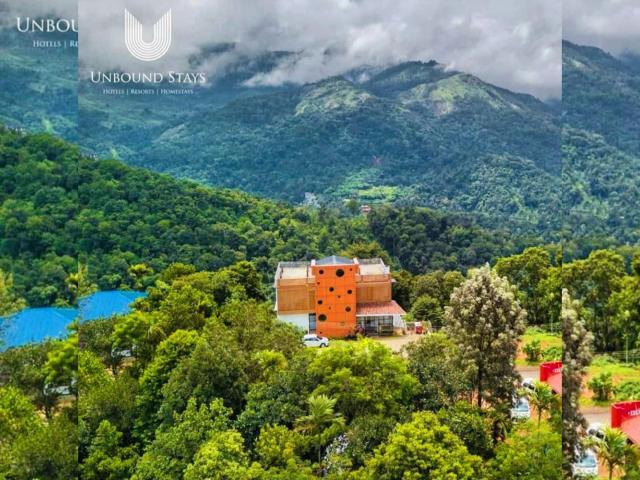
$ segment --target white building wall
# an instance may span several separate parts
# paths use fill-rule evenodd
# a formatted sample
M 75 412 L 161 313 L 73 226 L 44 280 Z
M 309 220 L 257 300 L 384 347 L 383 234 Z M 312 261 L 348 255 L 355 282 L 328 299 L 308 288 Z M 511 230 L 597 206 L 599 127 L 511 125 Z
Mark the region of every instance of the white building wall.
M 308 332 L 309 326 L 309 313 L 298 313 L 296 314 L 279 314 L 277 315 L 280 320 L 297 326 L 301 328 L 306 332 Z

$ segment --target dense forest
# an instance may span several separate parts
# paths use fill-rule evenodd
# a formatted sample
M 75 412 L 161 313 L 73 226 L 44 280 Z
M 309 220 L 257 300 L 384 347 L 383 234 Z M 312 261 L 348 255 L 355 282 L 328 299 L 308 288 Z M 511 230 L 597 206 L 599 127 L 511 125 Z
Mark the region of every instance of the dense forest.
M 564 121 L 562 146 L 563 156 L 563 204 L 565 223 L 570 230 L 572 239 L 609 236 L 622 243 L 637 243 L 640 238 L 640 215 L 637 206 L 640 201 L 640 144 L 637 133 L 640 125 L 640 70 L 637 65 L 624 59 L 616 58 L 595 47 L 580 46 L 564 41 L 563 46 L 563 99 Z
M 270 282 L 278 261 L 309 259 L 339 253 L 362 256 L 383 256 L 396 267 L 416 272 L 428 269 L 467 269 L 514 250 L 514 243 L 503 233 L 486 231 L 464 217 L 447 216 L 416 207 L 380 208 L 364 218 L 358 211 L 296 208 L 229 190 L 208 188 L 128 166 L 115 160 L 101 161 L 79 154 L 77 147 L 45 134 L 28 135 L 2 128 L 0 132 L 0 269 L 12 274 L 17 292 L 33 306 L 69 302 L 68 276 L 77 273 L 77 258 L 88 268 L 88 280 L 103 289 L 135 286 L 136 278 L 129 273 L 130 266 L 145 262 L 150 268 L 145 280 L 149 285 L 161 270 L 173 262 L 191 263 L 199 269 L 215 270 L 242 260 L 253 260 L 266 284 Z
M 370 69 L 368 81 L 357 81 L 348 74 L 303 86 L 285 86 L 265 91 L 237 83 L 233 89 L 225 78 L 213 87 L 196 89 L 197 104 L 190 109 L 157 95 L 156 101 L 163 113 L 132 136 L 126 125 L 135 123 L 141 107 L 135 98 L 109 99 L 108 105 L 96 86 L 84 85 L 79 114 L 83 139 L 101 155 L 116 155 L 127 162 L 212 185 L 237 188 L 273 198 L 299 202 L 310 191 L 326 202 L 340 203 L 351 198 L 366 202 L 395 202 L 422 205 L 443 210 L 473 213 L 486 218 L 488 225 L 508 225 L 517 231 L 551 231 L 555 224 L 552 205 L 556 204 L 560 169 L 558 111 L 531 96 L 518 94 L 487 84 L 469 74 L 447 70 L 438 63 L 407 62 L 384 70 Z M 531 188 L 519 188 L 523 176 Z M 262 68 L 267 69 L 274 64 L 263 61 Z M 229 93 L 223 101 L 219 101 L 223 91 Z M 487 170 L 487 162 L 496 165 Z
M 276 320 L 271 303 L 266 301 L 256 269 L 246 261 L 215 271 L 197 271 L 193 265 L 173 264 L 163 271 L 130 315 L 81 324 L 66 340 L 10 350 L 0 354 L 0 426 L 7 441 L 0 444 L 0 474 L 14 479 L 55 478 L 167 479 L 396 479 L 408 472 L 416 478 L 495 480 L 509 478 L 560 479 L 560 422 L 558 400 L 544 384 L 537 384 L 535 393 L 542 416 L 538 420 L 515 422 L 507 415 L 515 392 L 517 340 L 524 330 L 526 316 L 514 287 L 487 267 L 472 270 L 465 276 L 456 271 L 400 276 L 396 293 L 415 305 L 427 295 L 445 299 L 440 313 L 444 329 L 406 347 L 401 356 L 375 340 L 334 341 L 329 349 L 303 348 L 296 328 Z M 493 305 L 491 328 L 469 313 L 478 302 Z M 480 332 L 495 342 L 478 341 Z

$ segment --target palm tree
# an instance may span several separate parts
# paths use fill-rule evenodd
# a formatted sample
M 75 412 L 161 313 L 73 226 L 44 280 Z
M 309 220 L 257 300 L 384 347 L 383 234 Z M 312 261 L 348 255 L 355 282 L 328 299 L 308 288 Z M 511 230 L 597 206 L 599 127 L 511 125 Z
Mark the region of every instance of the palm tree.
M 309 414 L 299 418 L 296 421 L 298 430 L 312 437 L 313 442 L 317 448 L 318 462 L 320 465 L 322 457 L 322 448 L 327 441 L 337 435 L 344 426 L 344 419 L 341 414 L 335 413 L 334 409 L 336 400 L 323 394 L 310 396 L 308 400 L 309 410 Z
M 617 429 L 606 427 L 604 430 L 604 437 L 600 440 L 594 440 L 591 444 L 596 451 L 599 457 L 606 464 L 609 471 L 609 480 L 613 478 L 614 471 L 618 468 L 624 466 L 626 459 L 630 453 L 630 447 L 627 442 L 627 436 L 621 431 Z
M 556 397 L 551 388 L 548 384 L 541 382 L 535 382 L 533 390 L 527 390 L 526 395 L 531 405 L 535 407 L 537 412 L 537 426 L 540 426 L 542 416 L 544 412 L 550 412 L 553 406 L 556 401 Z

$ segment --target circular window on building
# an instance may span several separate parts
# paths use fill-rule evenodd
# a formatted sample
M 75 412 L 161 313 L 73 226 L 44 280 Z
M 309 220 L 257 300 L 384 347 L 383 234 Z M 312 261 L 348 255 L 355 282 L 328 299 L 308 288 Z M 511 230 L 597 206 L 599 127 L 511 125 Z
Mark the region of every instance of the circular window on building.
M 321 314 L 318 316 L 318 320 L 321 321 L 326 321 L 327 318 L 325 314 Z
M 334 291 L 334 287 L 329 287 L 329 291 L 332 292 Z
M 320 269 L 319 272 L 319 274 L 322 274 L 320 275 L 324 274 L 324 270 L 322 269 Z
M 351 312 L 351 310 L 352 310 L 350 306 L 348 306 L 345 308 L 346 312 Z
M 323 300 L 319 300 L 316 302 L 320 305 L 322 305 L 323 304 Z
M 350 289 L 346 291 L 348 292 L 347 293 L 350 295 L 354 292 Z
M 345 276 L 344 275 L 344 270 L 340 269 L 339 268 L 336 272 L 336 276 L 339 277 Z

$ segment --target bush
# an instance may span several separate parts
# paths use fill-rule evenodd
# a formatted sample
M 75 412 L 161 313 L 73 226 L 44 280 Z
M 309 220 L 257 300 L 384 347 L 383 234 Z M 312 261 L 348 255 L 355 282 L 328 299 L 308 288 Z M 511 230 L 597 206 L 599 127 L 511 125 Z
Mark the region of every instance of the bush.
M 528 343 L 523 346 L 523 351 L 525 354 L 527 362 L 537 362 L 541 359 L 542 351 L 540 340 L 535 339 Z
M 624 401 L 629 400 L 635 400 L 640 398 L 640 380 L 630 380 L 622 383 L 614 388 L 615 396 L 616 400 Z
M 589 388 L 593 391 L 594 395 L 594 399 L 597 401 L 606 401 L 610 399 L 612 395 L 613 391 L 613 385 L 612 376 L 610 372 L 604 372 L 592 378 L 587 384 Z
M 542 358 L 545 362 L 550 361 L 556 361 L 562 359 L 562 347 L 558 346 L 547 347 L 547 348 L 543 350 L 542 354 Z

